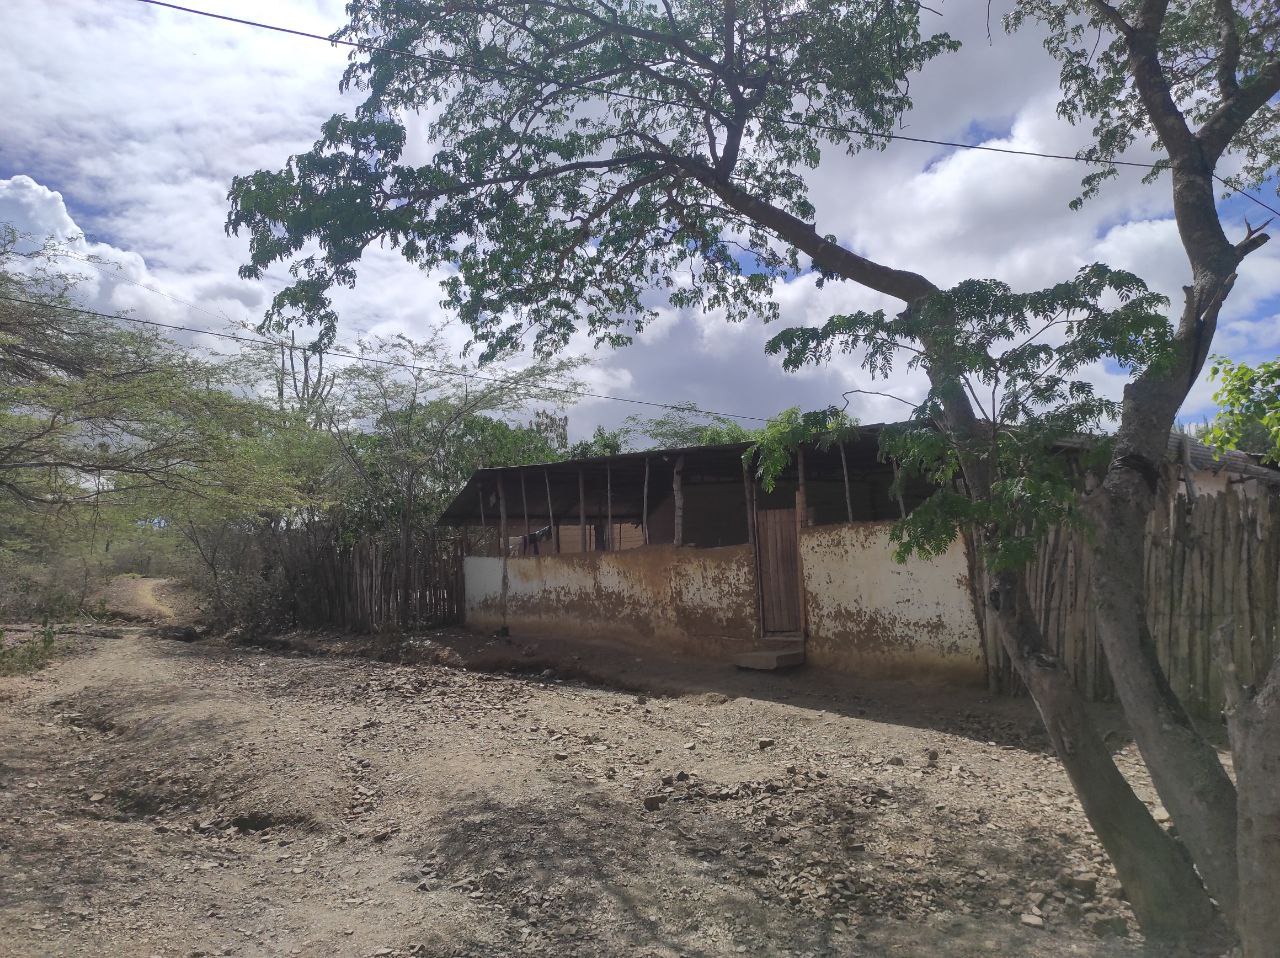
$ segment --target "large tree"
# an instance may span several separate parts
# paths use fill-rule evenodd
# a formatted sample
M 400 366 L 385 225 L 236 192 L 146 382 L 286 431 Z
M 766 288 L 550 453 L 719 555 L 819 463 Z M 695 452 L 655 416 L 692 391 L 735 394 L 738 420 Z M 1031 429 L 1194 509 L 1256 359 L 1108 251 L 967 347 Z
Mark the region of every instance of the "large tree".
M 778 6 L 765 0 L 441 2 L 353 0 L 341 38 L 361 44 L 343 82 L 368 94 L 354 114 L 330 119 L 315 147 L 277 172 L 259 172 L 234 181 L 229 228 L 250 233 L 249 277 L 290 260 L 298 280 L 275 299 L 269 321 L 335 321 L 327 290 L 355 281 L 357 261 L 370 243 L 390 243 L 419 266 L 448 266 L 447 300 L 493 353 L 530 339 L 542 349 L 557 349 L 577 329 L 612 345 L 626 342 L 660 303 L 774 317 L 773 282 L 808 267 L 899 300 L 908 344 L 930 376 L 939 425 L 964 448 L 990 431 L 963 387 L 971 342 L 956 339 L 965 325 L 952 313 L 930 323 L 949 300 L 934 282 L 817 233 L 804 173 L 827 151 L 875 147 L 909 106 L 908 79 L 925 61 L 954 46 L 947 36 L 921 34 L 918 4 L 819 1 Z M 1171 695 L 1145 643 L 1139 548 L 1170 423 L 1206 354 L 1237 265 L 1265 236 L 1228 241 L 1214 202 L 1214 169 L 1230 149 L 1246 157 L 1236 185 L 1258 183 L 1277 166 L 1272 100 L 1280 86 L 1276 17 L 1266 4 L 1026 2 L 1017 13 L 1047 23 L 1050 52 L 1063 60 L 1064 113 L 1095 120 L 1097 139 L 1089 158 L 1105 162 L 1135 140 L 1155 137 L 1173 186 L 1175 212 L 1192 272 L 1184 311 L 1169 324 L 1161 362 L 1139 362 L 1124 401 L 1115 454 L 1093 508 L 1106 529 L 1096 567 L 1120 570 L 1099 582 L 1101 629 L 1118 688 L 1156 782 L 1209 889 L 1231 914 L 1237 899 L 1234 799 L 1230 780 Z M 1116 768 L 1062 667 L 1041 643 L 1017 569 L 1002 569 L 997 614 L 1004 646 L 1028 685 L 1085 808 L 1150 934 L 1193 935 L 1210 925 L 1208 897 L 1180 847 L 1156 825 Z M 969 492 L 981 499 L 995 492 L 990 459 L 961 455 L 957 464 Z M 405 161 L 409 117 L 423 117 L 432 158 L 420 166 Z M 1111 273 L 1101 289 L 1085 291 L 1085 311 L 1129 279 Z M 850 329 L 858 349 L 875 345 L 875 328 Z

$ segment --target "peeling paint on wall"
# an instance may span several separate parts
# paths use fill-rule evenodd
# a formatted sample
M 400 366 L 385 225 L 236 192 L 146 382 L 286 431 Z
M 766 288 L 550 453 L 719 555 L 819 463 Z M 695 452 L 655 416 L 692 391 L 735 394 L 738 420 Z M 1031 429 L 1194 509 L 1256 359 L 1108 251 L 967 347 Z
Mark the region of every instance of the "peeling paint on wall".
M 702 549 L 657 545 L 624 551 L 508 559 L 507 625 L 514 634 L 623 641 L 645 651 L 681 653 L 720 659 L 757 647 L 758 633 L 753 549 L 747 545 Z M 805 654 L 812 665 L 863 675 L 907 677 L 933 676 L 978 685 L 985 681 L 981 642 L 968 585 L 968 568 L 962 542 L 937 559 L 894 563 L 889 536 L 891 521 L 809 527 L 801 531 L 800 542 L 808 631 Z M 476 630 L 501 627 L 501 558 L 469 557 L 465 561 L 467 625 Z
M 895 563 L 889 535 L 893 522 L 883 521 L 804 528 L 800 540 L 808 631 L 806 652 L 809 663 L 859 674 L 910 677 L 932 674 L 960 681 L 985 682 L 980 637 L 968 585 L 968 570 L 963 544 L 958 541 L 944 554 L 931 560 L 913 558 L 904 564 Z
M 753 647 L 756 632 L 753 553 L 748 545 L 698 549 L 659 545 L 621 551 L 508 559 L 507 625 L 517 635 L 559 635 L 573 638 L 619 640 L 647 649 L 722 658 Z M 497 629 L 501 624 L 501 558 L 467 557 L 464 564 L 467 625 L 476 630 Z

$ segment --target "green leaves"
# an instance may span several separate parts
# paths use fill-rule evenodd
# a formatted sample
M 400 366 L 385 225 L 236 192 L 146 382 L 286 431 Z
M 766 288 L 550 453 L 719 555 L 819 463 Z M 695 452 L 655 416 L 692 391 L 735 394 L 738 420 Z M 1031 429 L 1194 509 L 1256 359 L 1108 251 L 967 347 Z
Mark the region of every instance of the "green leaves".
M 1098 263 L 1082 268 L 1072 279 L 1035 292 L 1017 293 L 997 280 L 970 280 L 935 295 L 891 318 L 882 311 L 834 316 L 822 326 L 789 328 L 773 336 L 765 346 L 770 354 L 781 354 L 786 369 L 828 362 L 834 354 L 859 354 L 862 367 L 874 376 L 885 379 L 904 358 L 906 369 L 926 368 L 936 383 L 961 382 L 977 410 L 997 428 L 1039 420 L 1060 434 L 1087 431 L 1116 413 L 1116 403 L 1095 395 L 1090 381 L 1072 377 L 1093 363 L 1106 359 L 1128 370 L 1142 370 L 1167 359 L 1172 333 L 1163 312 L 1167 299 L 1148 290 L 1139 277 Z M 927 417 L 937 413 L 942 395 L 934 387 L 918 407 Z
M 895 526 L 890 537 L 898 544 L 895 554 L 900 562 L 914 554 L 929 557 L 940 555 L 965 529 L 982 529 L 987 561 L 993 570 L 1017 569 L 1031 560 L 1049 528 L 1084 524 L 1078 503 L 1087 456 L 1059 444 L 1065 436 L 1035 421 L 1020 428 L 998 431 L 982 442 L 968 442 L 927 422 L 918 421 L 886 429 L 881 436 L 881 453 L 898 461 L 900 484 L 907 475 L 920 475 L 936 485 L 936 491 Z M 986 493 L 979 493 L 966 480 L 961 461 L 978 461 L 991 478 Z
M 1205 434 L 1206 441 L 1220 452 L 1230 449 L 1239 449 L 1261 455 L 1266 461 L 1280 465 L 1280 360 L 1271 360 L 1249 365 L 1218 356 L 1212 360 L 1210 376 L 1220 384 L 1212 399 L 1221 407 Z
M 940 554 L 965 528 L 982 528 L 996 568 L 1013 568 L 1025 563 L 1050 526 L 1080 522 L 1075 503 L 1085 462 L 1081 454 L 1064 452 L 1063 443 L 1077 446 L 1119 413 L 1118 403 L 1096 394 L 1087 374 L 1100 361 L 1138 372 L 1168 361 L 1172 332 L 1161 310 L 1169 304 L 1132 274 L 1093 263 L 1068 280 L 1038 291 L 1020 293 L 995 280 L 970 280 L 935 295 L 894 317 L 881 311 L 833 317 L 822 326 L 786 329 L 771 339 L 766 349 L 782 356 L 787 369 L 826 362 L 836 353 L 858 355 L 862 365 L 874 378 L 888 378 L 899 368 L 925 368 L 932 384 L 905 425 L 887 428 L 881 435 L 882 454 L 897 461 L 901 476 L 920 475 L 938 490 L 894 529 L 899 556 Z M 972 428 L 957 428 L 943 411 L 947 389 L 962 389 L 979 420 Z M 787 419 L 801 433 L 801 416 Z
M 755 442 L 743 457 L 745 462 L 754 462 L 757 475 L 766 491 L 772 492 L 777 479 L 790 463 L 797 450 L 804 445 L 816 444 L 822 449 L 839 442 L 857 438 L 857 423 L 844 412 L 833 407 L 813 412 L 801 412 L 798 407 L 792 407 L 770 419 L 766 426 L 755 434 Z
M 235 178 L 227 229 L 250 237 L 249 277 L 288 262 L 295 282 L 276 298 L 265 321 L 270 328 L 301 322 L 318 324 L 323 342 L 337 323 L 328 290 L 355 282 L 355 265 L 369 243 L 387 244 L 421 267 L 446 269 L 445 302 L 470 326 L 487 359 L 529 341 L 545 353 L 561 348 L 573 331 L 584 331 L 597 343 L 623 345 L 664 306 L 722 312 L 730 319 L 776 315 L 771 281 L 801 268 L 800 258 L 752 219 L 728 207 L 715 185 L 729 184 L 806 221 L 813 216 L 802 171 L 817 165 L 824 144 L 851 150 L 883 144 L 870 135 L 837 132 L 841 127 L 888 133 L 908 105 L 909 75 L 955 43 L 945 36 L 921 36 L 918 7 L 858 0 L 814 0 L 783 8 L 756 0 L 681 0 L 661 7 L 639 0 L 605 5 L 557 0 L 484 3 L 352 0 L 341 36 L 377 47 L 354 55 L 342 84 L 367 96 L 353 115 L 331 118 L 312 150 L 292 158 L 284 170 Z M 426 149 L 426 161 L 404 162 Z
M 1274 100 L 1276 78 L 1280 71 L 1280 20 L 1267 2 L 1211 3 L 1200 0 L 1177 0 L 1166 5 L 1148 41 L 1162 68 L 1158 83 L 1166 88 L 1168 104 L 1177 104 L 1188 125 L 1212 149 L 1227 145 L 1239 171 L 1223 178 L 1238 189 L 1266 187 L 1280 162 L 1280 105 Z M 1059 62 L 1062 95 L 1057 113 L 1073 124 L 1092 123 L 1094 143 L 1077 154 L 1100 163 L 1082 179 L 1082 194 L 1071 204 L 1076 208 L 1118 172 L 1108 164 L 1136 144 L 1150 142 L 1155 153 L 1148 182 L 1168 168 L 1168 119 L 1160 131 L 1134 80 L 1129 46 L 1114 20 L 1121 17 L 1131 28 L 1149 20 L 1133 0 L 1101 4 L 1080 0 L 1019 0 L 1005 22 L 1010 29 L 1018 29 L 1031 20 L 1046 29 L 1045 49 Z M 1234 124 L 1236 116 L 1244 121 L 1223 143 L 1219 125 L 1224 121 Z

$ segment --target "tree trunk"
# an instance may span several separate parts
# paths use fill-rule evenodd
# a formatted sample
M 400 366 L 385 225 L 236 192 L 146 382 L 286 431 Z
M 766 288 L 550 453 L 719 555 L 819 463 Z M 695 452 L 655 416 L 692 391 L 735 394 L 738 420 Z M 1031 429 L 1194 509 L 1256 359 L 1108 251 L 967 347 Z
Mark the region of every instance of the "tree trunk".
M 1280 909 L 1277 905 L 1277 890 L 1280 886 L 1280 655 L 1273 660 L 1256 694 L 1243 685 L 1238 675 L 1232 643 L 1233 622 L 1229 620 L 1218 627 L 1211 640 L 1221 673 L 1226 716 L 1238 783 L 1238 818 L 1237 847 L 1239 892 L 1236 927 L 1243 946 L 1244 958 L 1272 958 L 1280 948 Z
M 1262 691 L 1246 706 L 1230 716 L 1230 731 L 1238 785 L 1238 838 L 1239 894 L 1237 927 L 1242 943 L 1245 958 L 1273 958 L 1280 949 L 1280 662 L 1276 662 Z
M 1168 942 L 1190 943 L 1212 936 L 1217 929 L 1213 907 L 1184 850 L 1159 826 L 1117 767 L 1062 663 L 1044 649 L 1021 573 L 999 572 L 991 576 L 995 587 L 989 597 L 1003 646 L 1032 696 L 1057 753 L 1073 785 L 1091 825 L 1111 859 L 1146 936 Z
M 1121 423 L 1116 435 L 1113 458 L 1101 485 L 1087 503 L 1096 533 L 1090 570 L 1099 636 L 1116 691 L 1155 786 L 1207 886 L 1230 922 L 1234 919 L 1238 899 L 1236 790 L 1219 761 L 1216 749 L 1199 732 L 1169 684 L 1150 641 L 1144 572 L 1144 547 L 1148 519 L 1155 504 L 1173 420 L 1202 365 L 1207 347 L 1196 330 L 1208 322 L 1210 331 L 1232 278 L 1227 277 L 1198 290 L 1188 290 L 1175 361 L 1149 370 L 1125 388 Z

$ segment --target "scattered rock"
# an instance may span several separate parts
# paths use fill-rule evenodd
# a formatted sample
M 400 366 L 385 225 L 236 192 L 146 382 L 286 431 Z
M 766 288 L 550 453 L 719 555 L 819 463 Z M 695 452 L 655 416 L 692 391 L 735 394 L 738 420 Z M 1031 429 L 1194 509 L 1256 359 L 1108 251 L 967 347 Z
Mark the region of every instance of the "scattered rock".
M 887 760 L 887 764 L 894 766 L 905 766 L 905 760 L 900 756 L 894 755 Z
M 773 738 L 762 737 L 757 740 L 758 749 L 765 750 L 774 746 L 776 743 Z
M 1094 915 L 1090 921 L 1090 928 L 1097 937 L 1127 937 L 1129 932 L 1127 920 L 1122 916 L 1115 915 Z
M 1098 875 L 1088 872 L 1082 872 L 1071 875 L 1067 881 L 1066 886 L 1087 897 L 1092 897 L 1097 893 Z
M 652 794 L 644 797 L 643 802 L 644 808 L 649 811 L 658 811 L 662 805 L 668 801 L 669 796 L 662 794 Z
M 1045 922 L 1043 918 L 1029 913 L 1023 913 L 1020 917 L 1020 923 L 1024 926 L 1041 929 L 1045 928 Z
M 106 798 L 105 794 L 101 793 L 95 793 L 89 796 L 89 801 L 92 803 L 97 803 L 101 802 Z

